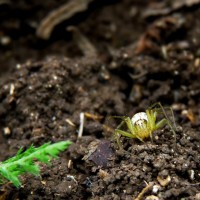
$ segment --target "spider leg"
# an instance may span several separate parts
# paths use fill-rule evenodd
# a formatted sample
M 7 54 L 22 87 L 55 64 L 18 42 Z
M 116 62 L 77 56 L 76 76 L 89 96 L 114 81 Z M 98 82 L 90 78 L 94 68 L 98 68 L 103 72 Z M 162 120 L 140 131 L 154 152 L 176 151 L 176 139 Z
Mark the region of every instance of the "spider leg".
M 148 120 L 148 124 L 150 125 L 151 130 L 154 130 L 156 124 L 155 124 L 157 113 L 158 112 L 153 112 L 153 110 L 151 110 L 147 109 L 146 112 Z
M 136 138 L 135 134 L 134 134 L 132 122 L 130 118 L 128 117 L 115 117 L 118 118 L 122 118 L 123 120 L 117 127 L 117 129 L 115 129 L 115 132 L 117 143 L 119 147 L 119 149 L 123 149 L 122 146 L 121 142 L 120 141 L 120 135 L 122 135 L 126 137 L 132 138 Z M 123 126 L 124 126 L 125 123 L 127 127 L 130 132 L 124 131 L 119 129 Z
M 169 106 L 163 108 L 162 104 L 159 102 L 155 103 L 150 107 L 150 108 L 154 110 L 155 111 L 156 111 L 155 113 L 157 114 L 158 111 L 158 114 L 160 109 L 161 111 L 161 112 L 169 122 L 173 122 L 173 126 L 175 130 L 177 130 L 175 120 L 174 113 L 171 107 Z M 166 113 L 165 109 L 166 111 L 166 109 L 170 111 L 171 112 L 172 120 L 170 119 Z M 157 104 L 160 108 L 156 108 Z
M 159 104 L 161 108 L 166 119 L 166 122 L 169 127 L 170 127 L 172 132 L 173 132 L 175 139 L 175 146 L 176 144 L 176 133 L 174 129 L 175 128 L 176 130 L 176 127 L 174 115 L 172 108 L 170 108 L 173 119 L 174 124 L 174 128 L 171 123 L 171 122 L 164 109 L 160 102 L 159 103 Z
M 155 124 L 155 126 L 154 130 L 156 130 L 163 127 L 164 125 L 168 124 L 167 118 L 166 120 L 165 118 Z M 153 137 L 152 139 L 152 133 L 150 133 L 150 137 L 152 142 L 153 140 L 152 141 Z M 154 113 L 156 113 L 155 111 Z
M 116 129 L 115 128 L 115 133 L 125 136 L 131 138 L 136 138 L 134 135 L 128 132 L 122 130 Z
M 142 142 L 144 142 L 142 138 L 138 136 L 137 131 L 136 132 L 135 128 L 132 123 L 131 119 L 128 117 L 125 119 L 126 125 L 127 123 L 128 130 L 130 130 L 132 137 L 132 138 L 136 138 L 140 140 Z
M 130 118 L 128 117 L 126 118 L 124 119 L 126 120 L 124 120 L 128 128 L 128 129 L 131 133 L 132 134 L 134 135 L 135 133 L 133 128 L 133 124 Z
M 162 107 L 160 106 L 162 106 L 160 102 L 155 102 L 157 103 L 154 103 L 147 108 L 151 110 L 156 108 L 156 106 Z
M 155 128 L 156 130 L 163 127 L 164 125 L 168 124 L 168 120 L 164 118 L 165 119 L 160 120 L 162 121 L 157 122 Z
M 119 117 L 117 118 L 122 118 L 123 120 L 117 127 L 115 130 L 116 133 L 132 138 L 135 138 L 135 133 L 134 131 L 132 122 L 130 118 L 128 117 Z M 126 124 L 128 129 L 130 132 L 130 133 L 126 131 L 120 130 L 120 128 L 125 124 Z
M 137 136 L 135 137 L 140 140 L 140 141 L 144 143 L 144 141 L 141 137 Z
M 114 137 L 120 150 L 124 149 L 123 148 L 122 144 L 120 140 L 120 135 L 116 132 L 114 132 L 114 136 L 116 137 Z
M 157 129 L 156 125 L 155 121 L 156 123 L 157 112 L 152 110 L 148 110 L 150 109 L 146 110 L 146 112 L 148 120 L 148 124 L 150 127 L 150 131 L 149 135 L 152 143 L 153 143 L 153 139 L 152 132 L 153 131 Z
M 165 118 L 166 119 L 163 119 L 157 123 L 156 124 L 156 129 L 158 129 L 162 127 L 167 124 L 170 128 L 174 135 L 175 139 L 175 145 L 176 143 L 176 133 L 169 120 Z
M 168 109 L 170 109 L 173 121 L 173 124 L 176 131 L 177 129 L 175 119 L 174 113 L 171 107 Z
M 150 132 L 149 136 L 150 134 L 151 143 L 153 143 L 153 139 L 152 132 Z
M 109 118 L 119 119 L 123 120 L 121 122 L 117 127 L 117 129 L 120 129 L 125 123 L 125 118 L 128 118 L 124 116 L 112 116 Z

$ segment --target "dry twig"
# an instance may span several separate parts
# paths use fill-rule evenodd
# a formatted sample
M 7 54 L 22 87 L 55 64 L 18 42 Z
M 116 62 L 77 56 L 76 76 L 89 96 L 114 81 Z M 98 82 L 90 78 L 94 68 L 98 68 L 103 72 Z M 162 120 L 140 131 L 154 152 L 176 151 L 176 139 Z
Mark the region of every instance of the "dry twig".
M 142 189 L 142 190 L 139 194 L 134 200 L 141 200 L 145 193 L 152 189 L 152 188 L 154 184 L 154 182 L 150 182 L 150 183 L 146 185 L 146 187 Z
M 67 31 L 73 32 L 72 33 L 73 38 L 77 44 L 79 48 L 85 56 L 92 57 L 97 57 L 98 54 L 96 49 L 94 45 L 90 42 L 88 38 L 79 31 L 79 29 L 74 26 L 69 26 L 68 28 L 67 26 Z
M 57 24 L 61 23 L 61 22 L 70 18 L 77 13 L 83 11 L 87 9 L 90 2 L 94 0 L 70 0 L 72 1 L 68 2 L 55 10 L 49 13 L 42 21 L 37 29 L 37 36 L 43 39 L 49 39 L 50 36 L 52 31 Z

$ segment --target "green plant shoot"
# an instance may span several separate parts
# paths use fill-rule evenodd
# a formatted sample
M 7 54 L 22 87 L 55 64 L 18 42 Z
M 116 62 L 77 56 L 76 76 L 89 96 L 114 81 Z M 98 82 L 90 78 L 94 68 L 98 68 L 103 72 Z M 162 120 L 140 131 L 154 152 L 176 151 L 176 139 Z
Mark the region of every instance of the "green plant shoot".
M 21 147 L 15 156 L 3 162 L 0 162 L 0 182 L 3 183 L 5 178 L 6 179 L 13 183 L 16 187 L 20 187 L 21 183 L 19 179 L 19 176 L 25 173 L 30 173 L 36 176 L 40 173 L 39 167 L 36 163 L 35 165 L 35 160 L 37 160 L 44 163 L 48 163 L 50 162 L 52 158 L 57 158 L 57 156 L 60 151 L 64 151 L 72 142 L 68 141 L 62 141 L 54 144 L 48 143 L 46 143 L 41 146 L 37 148 L 35 148 L 32 144 L 27 150 L 23 152 L 23 150 Z

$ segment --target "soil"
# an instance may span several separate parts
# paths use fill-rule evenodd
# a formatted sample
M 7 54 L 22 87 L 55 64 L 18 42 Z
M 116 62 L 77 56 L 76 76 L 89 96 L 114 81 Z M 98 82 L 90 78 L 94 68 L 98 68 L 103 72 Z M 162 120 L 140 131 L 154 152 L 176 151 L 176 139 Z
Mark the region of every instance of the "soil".
M 27 148 L 32 144 L 36 147 L 48 141 L 54 142 L 64 140 L 71 140 L 73 144 L 49 165 L 40 165 L 41 173 L 38 178 L 28 174 L 21 177 L 22 186 L 18 189 L 9 183 L 1 186 L 0 199 L 15 199 L 26 200 L 46 199 L 50 200 L 55 199 L 128 200 L 167 200 L 171 199 L 184 200 L 200 199 L 200 83 L 200 36 L 200 1 L 188 0 L 184 1 L 132 0 L 116 1 L 86 0 L 81 11 L 81 0 L 76 0 L 77 5 L 69 9 L 70 1 L 30 1 L 18 0 L 18 2 L 5 0 L 0 3 L 0 63 L 1 67 L 0 86 L 0 160 L 2 161 L 14 155 L 20 147 Z M 153 139 L 148 138 L 143 142 L 137 139 L 132 139 L 120 136 L 120 146 L 114 136 L 114 130 L 122 120 L 112 116 L 127 116 L 131 117 L 138 112 L 144 111 L 156 102 L 161 102 L 164 108 L 170 106 L 173 110 L 176 127 L 167 125 L 153 132 Z M 54 25 L 48 36 L 38 31 L 42 21 L 49 15 L 49 27 L 53 23 L 52 12 L 56 13 L 56 19 L 60 18 L 59 22 Z M 63 18 L 60 8 L 67 7 L 71 15 Z M 171 113 L 166 110 L 167 116 L 173 121 Z M 164 117 L 162 113 L 158 113 L 158 121 Z

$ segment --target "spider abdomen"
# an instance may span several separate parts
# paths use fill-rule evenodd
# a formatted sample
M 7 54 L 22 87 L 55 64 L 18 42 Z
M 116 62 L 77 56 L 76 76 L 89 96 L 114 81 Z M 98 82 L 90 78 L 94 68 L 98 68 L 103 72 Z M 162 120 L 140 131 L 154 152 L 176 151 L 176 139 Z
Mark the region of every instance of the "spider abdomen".
M 137 113 L 133 116 L 131 120 L 134 126 L 135 124 L 138 125 L 142 124 L 143 121 L 148 121 L 148 118 L 146 113 L 144 112 L 141 112 Z

